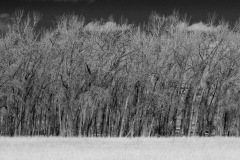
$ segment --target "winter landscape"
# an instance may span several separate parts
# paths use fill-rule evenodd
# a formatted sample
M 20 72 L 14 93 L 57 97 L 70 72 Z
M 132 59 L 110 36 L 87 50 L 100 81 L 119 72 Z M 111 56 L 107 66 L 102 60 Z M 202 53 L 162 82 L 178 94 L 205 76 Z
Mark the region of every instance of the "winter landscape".
M 231 23 L 223 19 L 219 21 L 214 14 L 204 22 L 193 23 L 187 16 L 182 16 L 178 11 L 173 11 L 171 15 L 162 15 L 156 12 L 151 13 L 147 21 L 141 24 L 132 23 L 123 18 L 116 20 L 112 15 L 105 19 L 97 19 L 90 21 L 83 16 L 76 14 L 64 14 L 55 18 L 51 27 L 43 27 L 39 24 L 42 18 L 41 13 L 17 10 L 12 14 L 0 14 L 0 21 L 0 160 L 68 160 L 87 159 L 99 160 L 108 159 L 115 160 L 154 159 L 173 160 L 177 159 L 184 160 L 201 159 L 212 160 L 239 159 L 240 153 L 240 20 Z

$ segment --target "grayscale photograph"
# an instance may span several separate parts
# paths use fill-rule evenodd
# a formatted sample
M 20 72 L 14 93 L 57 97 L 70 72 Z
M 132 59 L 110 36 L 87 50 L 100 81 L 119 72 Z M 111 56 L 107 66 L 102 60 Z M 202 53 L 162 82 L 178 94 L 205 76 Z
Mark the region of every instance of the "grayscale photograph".
M 240 1 L 233 0 L 104 0 L 0 0 L 0 160 L 240 160 Z

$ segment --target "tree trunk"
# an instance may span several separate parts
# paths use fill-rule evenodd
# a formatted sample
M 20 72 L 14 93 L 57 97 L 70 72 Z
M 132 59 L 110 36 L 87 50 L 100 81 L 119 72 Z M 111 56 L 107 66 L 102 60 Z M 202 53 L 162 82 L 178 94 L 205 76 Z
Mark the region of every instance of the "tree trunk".
M 124 127 L 124 123 L 127 111 L 127 108 L 129 100 L 130 95 L 129 95 L 126 100 L 124 109 L 122 117 L 122 120 L 120 128 L 120 132 L 119 137 L 122 137 L 123 135 Z

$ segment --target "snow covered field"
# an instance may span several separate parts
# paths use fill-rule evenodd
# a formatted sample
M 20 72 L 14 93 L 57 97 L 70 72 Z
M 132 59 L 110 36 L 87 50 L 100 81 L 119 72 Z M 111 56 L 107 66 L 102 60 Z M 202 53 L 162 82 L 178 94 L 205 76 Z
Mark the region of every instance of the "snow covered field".
M 8 138 L 0 137 L 0 160 L 235 160 L 240 159 L 240 138 L 131 138 L 65 138 Z

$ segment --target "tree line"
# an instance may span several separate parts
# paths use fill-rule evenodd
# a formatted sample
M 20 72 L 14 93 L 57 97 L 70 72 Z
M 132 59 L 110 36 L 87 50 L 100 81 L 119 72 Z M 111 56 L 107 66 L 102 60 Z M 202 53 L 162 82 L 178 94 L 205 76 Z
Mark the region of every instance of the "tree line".
M 8 28 L 0 37 L 0 135 L 5 136 L 65 136 L 98 137 L 179 136 L 239 136 L 240 126 L 240 87 L 239 83 L 240 51 L 240 34 L 239 21 L 233 26 L 229 26 L 227 22 L 221 21 L 217 24 L 214 20 L 209 20 L 207 27 L 215 28 L 211 30 L 190 30 L 188 21 L 175 13 L 169 16 L 163 16 L 153 13 L 146 24 L 139 26 L 122 21 L 117 23 L 111 19 L 107 21 L 96 21 L 86 24 L 83 17 L 72 15 L 65 15 L 58 19 L 53 28 L 40 31 L 36 29 L 40 18 L 39 14 L 26 14 L 22 11 L 16 11 Z

